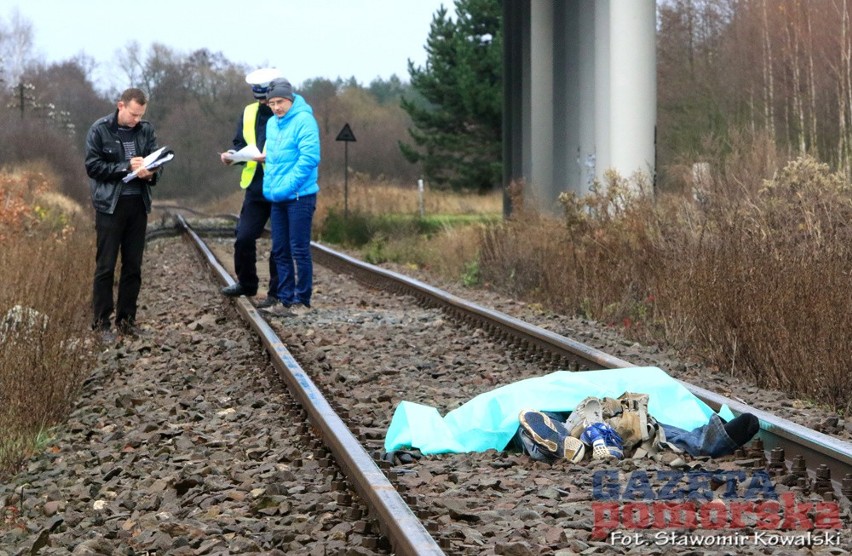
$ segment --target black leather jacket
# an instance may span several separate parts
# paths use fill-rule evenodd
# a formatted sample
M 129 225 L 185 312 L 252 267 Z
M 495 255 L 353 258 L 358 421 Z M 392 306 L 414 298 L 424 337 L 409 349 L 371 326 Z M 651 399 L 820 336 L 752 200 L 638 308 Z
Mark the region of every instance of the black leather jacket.
M 86 154 L 85 163 L 87 174 L 90 178 L 92 204 L 96 211 L 112 214 L 117 204 L 118 199 L 125 184 L 121 181 L 130 171 L 130 162 L 125 159 L 124 148 L 118 135 L 117 110 L 113 114 L 101 118 L 92 124 L 86 139 Z M 135 139 L 137 156 L 146 156 L 157 149 L 157 140 L 153 125 L 145 120 L 141 120 Z M 143 198 L 147 213 L 151 211 L 151 187 L 158 181 L 160 172 L 156 172 L 150 181 L 138 179 L 133 181 L 142 185 Z

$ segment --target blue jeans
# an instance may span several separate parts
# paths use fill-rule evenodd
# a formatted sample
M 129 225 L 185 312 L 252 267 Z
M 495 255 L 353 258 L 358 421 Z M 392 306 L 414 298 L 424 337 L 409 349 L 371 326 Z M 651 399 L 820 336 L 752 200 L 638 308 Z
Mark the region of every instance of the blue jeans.
M 272 231 L 272 256 L 275 262 L 279 279 L 276 298 L 286 305 L 300 303 L 310 307 L 312 288 L 312 262 L 310 246 L 312 220 L 316 205 L 316 193 L 289 201 L 272 203 L 271 219 Z
M 693 456 L 704 456 L 717 457 L 731 454 L 739 447 L 724 429 L 724 424 L 718 415 L 712 414 L 708 424 L 689 431 L 668 425 L 660 423 L 665 433 L 666 440 Z

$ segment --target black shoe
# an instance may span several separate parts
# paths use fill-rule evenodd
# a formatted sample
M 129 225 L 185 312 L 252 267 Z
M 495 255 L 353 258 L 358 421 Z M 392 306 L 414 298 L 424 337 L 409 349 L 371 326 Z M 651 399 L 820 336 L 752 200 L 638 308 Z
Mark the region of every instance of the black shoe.
M 255 306 L 258 309 L 263 309 L 271 307 L 278 303 L 278 299 L 272 296 L 267 296 L 266 298 L 256 303 Z
M 111 345 L 116 343 L 117 338 L 115 334 L 109 328 L 105 328 L 97 331 L 98 338 L 100 342 L 104 345 Z
M 116 327 L 120 335 L 124 336 L 137 338 L 143 335 L 143 331 L 137 326 L 131 322 L 124 321 L 116 324 Z
M 738 446 L 742 446 L 752 439 L 760 429 L 759 420 L 756 416 L 750 413 L 743 413 L 732 420 L 724 424 L 724 429 L 729 436 Z
M 249 297 L 255 296 L 257 292 L 256 290 L 250 290 L 238 283 L 233 284 L 233 285 L 225 287 L 220 290 L 223 295 L 230 297 L 248 296 Z

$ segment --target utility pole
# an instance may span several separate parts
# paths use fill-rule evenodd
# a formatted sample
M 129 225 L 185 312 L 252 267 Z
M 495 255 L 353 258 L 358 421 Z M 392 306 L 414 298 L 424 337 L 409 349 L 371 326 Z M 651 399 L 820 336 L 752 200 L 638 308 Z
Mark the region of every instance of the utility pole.
M 17 99 L 19 104 L 20 116 L 23 121 L 25 113 L 25 103 L 28 101 L 34 102 L 35 98 L 34 96 L 28 93 L 28 91 L 33 91 L 35 87 L 30 83 L 26 83 L 22 81 L 17 86 L 13 87 L 13 90 L 17 90 Z M 13 107 L 13 104 L 8 107 Z
M 20 82 L 18 87 L 19 91 L 19 104 L 21 116 L 22 121 L 24 118 L 24 98 L 25 100 L 24 93 L 24 86 L 23 82 Z

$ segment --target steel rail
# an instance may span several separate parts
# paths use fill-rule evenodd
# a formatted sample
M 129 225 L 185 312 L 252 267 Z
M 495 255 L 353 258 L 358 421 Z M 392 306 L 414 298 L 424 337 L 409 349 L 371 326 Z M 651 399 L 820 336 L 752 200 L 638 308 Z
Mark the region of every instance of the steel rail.
M 436 303 L 446 309 L 477 321 L 491 333 L 499 336 L 503 334 L 516 338 L 555 354 L 560 357 L 569 358 L 578 362 L 579 369 L 588 369 L 631 367 L 636 366 L 581 343 L 525 322 L 501 312 L 480 306 L 418 280 L 364 262 L 333 250 L 313 241 L 312 246 L 315 259 L 323 265 L 354 275 L 356 279 L 370 285 L 376 283 L 376 275 L 392 289 L 415 292 L 418 298 Z
M 577 360 L 579 368 L 602 369 L 637 367 L 636 365 L 570 339 L 502 313 L 465 300 L 413 278 L 369 264 L 314 242 L 312 248 L 317 261 L 340 272 L 345 272 L 368 284 L 375 284 L 377 280 L 393 291 L 413 293 L 418 298 L 456 313 L 465 313 L 487 330 L 501 337 L 512 335 L 533 346 L 533 350 L 546 350 L 558 357 Z M 717 412 L 724 404 L 736 415 L 752 413 L 760 420 L 759 436 L 768 452 L 777 447 L 784 448 L 786 455 L 797 454 L 804 455 L 808 470 L 814 473 L 819 466 L 826 465 L 830 470 L 835 490 L 839 489 L 839 481 L 852 473 L 852 444 L 807 428 L 759 409 L 683 381 L 679 381 L 692 393 Z
M 364 448 L 333 409 L 312 380 L 301 367 L 274 331 L 246 298 L 235 298 L 235 306 L 242 316 L 259 335 L 280 375 L 309 416 L 311 421 L 320 432 L 322 439 L 358 493 L 384 529 L 382 533 L 389 539 L 395 553 L 406 555 L 440 555 L 444 553 Z M 235 282 L 203 241 L 182 216 L 177 215 L 179 226 L 211 267 L 220 282 L 230 286 Z

